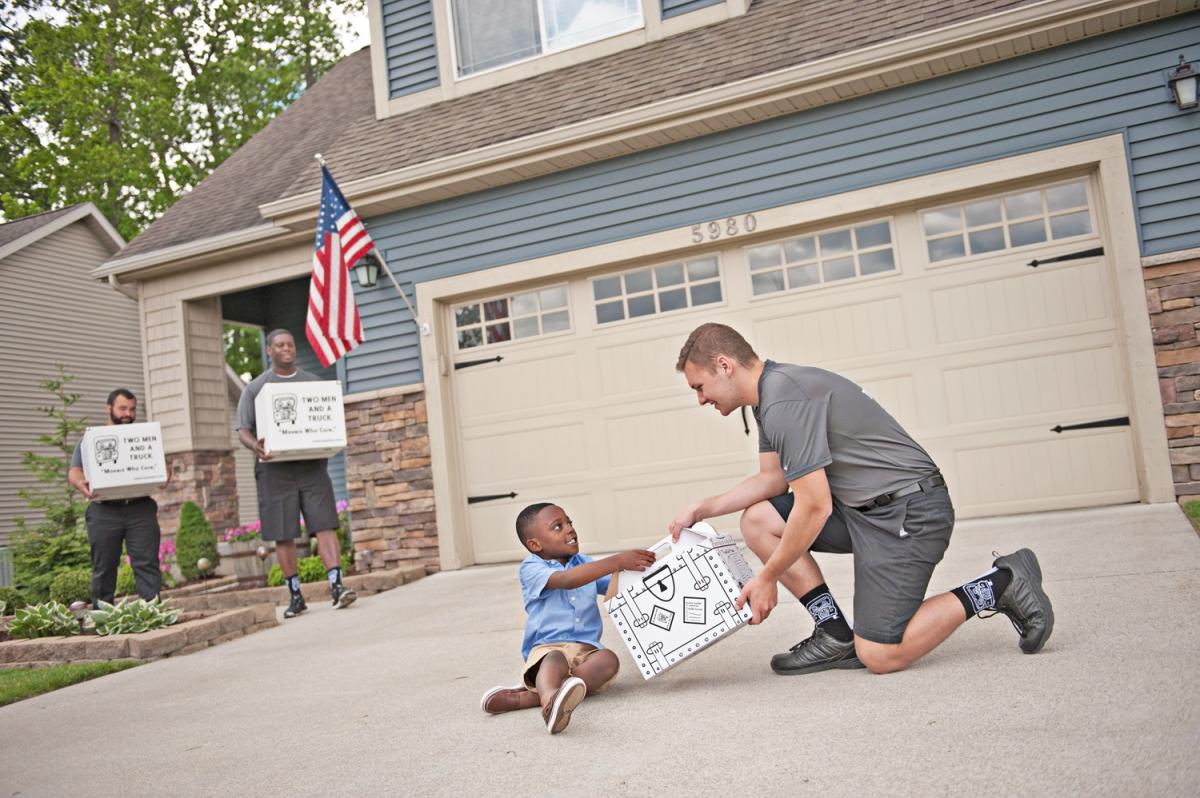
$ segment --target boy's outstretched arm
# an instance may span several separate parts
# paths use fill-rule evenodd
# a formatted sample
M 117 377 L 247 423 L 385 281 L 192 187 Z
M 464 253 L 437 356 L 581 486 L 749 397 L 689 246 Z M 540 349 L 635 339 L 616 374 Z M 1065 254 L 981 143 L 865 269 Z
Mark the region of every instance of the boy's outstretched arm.
M 608 574 L 623 570 L 643 571 L 654 563 L 656 558 L 652 552 L 642 549 L 633 549 L 577 566 L 562 572 L 557 572 L 551 575 L 546 584 L 547 589 L 574 589 L 590 583 Z

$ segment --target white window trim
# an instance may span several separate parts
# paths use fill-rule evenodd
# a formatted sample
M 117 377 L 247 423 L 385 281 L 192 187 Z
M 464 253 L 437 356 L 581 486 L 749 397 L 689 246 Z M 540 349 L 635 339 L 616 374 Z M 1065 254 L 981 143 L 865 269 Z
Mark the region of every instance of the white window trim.
M 450 309 L 450 323 L 453 340 L 454 358 L 465 357 L 482 352 L 494 351 L 498 347 L 505 347 L 515 344 L 537 342 L 556 337 L 572 334 L 575 330 L 575 313 L 571 305 L 571 297 L 568 282 L 556 282 L 525 289 L 507 291 L 476 299 L 471 299 L 455 302 Z M 516 317 L 512 315 L 511 299 L 515 296 L 527 293 L 534 293 L 551 288 L 562 288 L 567 298 L 566 304 L 561 308 L 553 308 L 548 311 L 539 308 L 535 314 Z M 483 338 L 480 345 L 466 348 L 459 348 L 457 334 L 460 329 L 454 321 L 454 310 L 471 305 L 480 305 L 480 320 L 477 325 L 483 332 Z M 512 324 L 516 318 L 527 318 L 532 317 L 540 319 L 547 313 L 554 313 L 565 310 L 569 323 L 566 329 L 519 338 L 515 337 L 515 328 Z M 492 320 L 492 324 L 508 322 L 512 335 L 508 340 L 489 343 L 486 339 L 486 329 L 489 323 L 484 317 L 483 306 L 490 302 L 505 299 L 509 304 L 509 316 L 502 319 Z
M 1091 179 L 1085 174 L 1063 178 L 1059 177 L 1047 181 L 1027 182 L 1006 187 L 1002 190 L 966 196 L 952 201 L 917 207 L 916 212 L 921 235 L 921 251 L 927 269 L 934 270 L 963 265 L 997 257 L 1017 257 L 1040 248 L 1057 247 L 1061 245 L 1101 238 L 1096 192 Z M 966 253 L 959 257 L 936 260 L 930 259 L 928 245 L 930 237 L 924 230 L 922 217 L 925 212 L 952 207 L 961 207 L 971 203 L 994 199 L 1002 200 L 1007 195 L 1033 190 L 1043 191 L 1056 186 L 1070 184 L 1083 181 L 1087 197 L 1087 209 L 1092 227 L 1091 232 L 1063 238 L 1048 238 L 1043 241 L 973 254 L 969 250 L 969 239 L 966 234 L 972 229 L 965 225 L 956 233 L 963 237 Z M 1007 229 L 1011 223 L 1004 217 L 999 225 L 1005 232 L 1008 241 Z M 1050 217 L 1055 214 L 1048 211 L 1040 217 L 1048 226 Z M 954 233 L 934 234 L 933 239 L 950 238 Z
M 593 275 L 587 281 L 591 313 L 590 318 L 593 330 L 607 330 L 638 323 L 670 318 L 687 313 L 705 309 L 727 307 L 729 300 L 725 263 L 719 251 L 690 253 L 686 258 L 669 259 L 654 263 L 622 268 Z M 685 307 L 633 317 L 627 315 L 623 318 L 605 322 L 599 321 L 596 310 L 598 304 L 620 300 L 625 303 L 629 297 L 622 282 L 622 294 L 599 301 L 595 298 L 593 284 L 598 280 L 625 275 L 631 272 L 647 270 L 652 272 L 657 268 L 679 264 L 686 268 L 690 263 L 709 259 L 716 260 L 718 276 L 697 282 L 698 285 L 718 284 L 721 294 L 721 301 L 692 306 L 689 293 L 688 300 L 689 304 Z M 636 292 L 637 296 L 653 296 L 656 300 L 661 290 L 656 287 L 647 292 Z M 687 278 L 681 285 L 684 289 L 690 289 L 693 284 Z M 670 286 L 666 290 L 674 290 L 676 286 Z
M 469 81 L 496 72 L 600 43 L 610 39 L 644 31 L 646 22 L 645 17 L 645 0 L 639 2 L 640 17 L 637 24 L 626 30 L 601 36 L 581 44 L 549 50 L 514 60 L 510 62 L 465 74 L 460 73 L 457 51 L 457 38 L 454 34 L 454 23 L 452 7 L 453 0 L 442 0 L 446 5 L 446 17 L 450 27 L 449 45 L 450 49 L 449 55 L 455 82 Z M 545 47 L 548 35 L 544 11 L 543 0 L 533 0 L 537 13 L 540 44 Z
M 376 117 L 382 119 L 418 108 L 531 77 L 536 75 L 603 57 L 747 13 L 750 3 L 746 0 L 729 0 L 663 20 L 659 0 L 641 0 L 642 18 L 641 27 L 571 48 L 543 54 L 510 64 L 463 76 L 458 76 L 450 0 L 432 0 L 440 86 L 391 99 L 382 20 L 382 0 L 368 0 L 373 87 Z
M 897 233 L 894 214 L 881 217 L 876 217 L 815 229 L 790 232 L 785 236 L 755 242 L 742 247 L 743 256 L 746 262 L 748 301 L 757 302 L 793 296 L 818 290 L 830 290 L 845 286 L 857 286 L 872 281 L 901 275 L 903 271 L 897 239 Z M 823 280 L 814 284 L 759 294 L 754 294 L 752 281 L 753 275 L 778 268 L 786 271 L 788 265 L 785 260 L 777 267 L 755 271 L 750 270 L 748 250 L 767 245 L 782 245 L 787 241 L 805 237 L 817 237 L 823 234 L 875 224 L 885 221 L 889 227 L 894 268 L 890 270 L 866 275 L 857 274 L 853 277 L 830 281 Z M 883 246 L 864 248 L 868 252 L 883 251 Z M 856 257 L 860 251 L 856 248 L 851 250 L 851 255 Z M 823 260 L 819 258 L 812 262 L 821 267 Z

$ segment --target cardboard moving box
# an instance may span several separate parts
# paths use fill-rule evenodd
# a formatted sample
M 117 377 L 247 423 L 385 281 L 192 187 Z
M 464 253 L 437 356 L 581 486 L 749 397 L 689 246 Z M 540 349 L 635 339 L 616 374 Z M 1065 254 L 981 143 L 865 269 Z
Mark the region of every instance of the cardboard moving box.
M 753 573 L 731 536 L 716 533 L 710 525 L 702 522 L 682 531 L 677 544 L 667 536 L 650 549 L 664 554 L 646 572 L 624 571 L 614 575 L 606 600 L 607 611 L 645 679 L 649 679 L 738 630 L 752 618 L 748 604 L 740 612 L 734 609 L 734 603 Z
M 265 383 L 255 400 L 256 436 L 265 441 L 265 449 L 275 461 L 329 458 L 346 447 L 346 437 L 341 384 L 337 381 L 308 381 L 295 383 L 271 382 Z
M 85 477 L 97 499 L 104 500 L 136 498 L 152 494 L 167 481 L 167 472 L 162 442 L 161 428 L 158 422 L 87 427 L 82 440 L 81 453 Z

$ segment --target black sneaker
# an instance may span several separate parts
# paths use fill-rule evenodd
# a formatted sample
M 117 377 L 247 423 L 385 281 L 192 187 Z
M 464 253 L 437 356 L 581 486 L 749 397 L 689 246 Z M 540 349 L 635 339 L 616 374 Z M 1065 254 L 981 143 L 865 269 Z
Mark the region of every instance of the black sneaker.
M 308 608 L 301 594 L 293 594 L 289 604 L 284 613 L 284 618 L 291 618 L 297 616 Z
M 1049 638 L 1054 624 L 1054 614 L 1050 600 L 1043 590 L 1041 569 L 1035 554 L 1025 547 L 1012 554 L 999 557 L 993 563 L 994 567 L 1008 569 L 1012 574 L 1012 581 L 997 603 L 997 611 L 1006 615 L 1020 635 L 1019 646 L 1023 652 L 1030 654 L 1038 652 Z
M 339 583 L 333 585 L 331 589 L 332 600 L 332 604 L 335 609 L 347 607 L 357 599 L 356 591 Z
M 771 667 L 778 675 L 796 675 L 812 673 L 829 669 L 853 669 L 865 667 L 856 656 L 854 641 L 841 642 L 818 626 L 810 637 L 794 645 L 788 653 L 772 656 Z

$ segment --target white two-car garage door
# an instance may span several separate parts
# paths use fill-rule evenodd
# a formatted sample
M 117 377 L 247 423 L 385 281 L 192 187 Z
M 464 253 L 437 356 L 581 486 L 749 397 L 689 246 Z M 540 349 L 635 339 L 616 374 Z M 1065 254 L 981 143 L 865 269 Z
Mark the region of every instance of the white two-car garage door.
M 584 550 L 601 551 L 646 544 L 665 532 L 669 519 L 690 501 L 729 486 L 757 468 L 756 429 L 746 435 L 741 417 L 699 407 L 674 365 L 680 346 L 697 323 L 720 320 L 741 330 L 764 358 L 831 368 L 857 381 L 904 425 L 946 473 L 960 518 L 1131 501 L 1139 496 L 1125 386 L 1128 377 L 1114 322 L 1113 280 L 1088 179 L 1080 178 L 799 230 L 778 239 L 744 243 L 753 215 L 725 221 L 721 230 L 697 227 L 697 253 L 682 260 L 653 262 L 486 296 L 453 306 L 449 322 L 456 345 L 453 397 L 458 429 L 459 473 L 470 501 L 467 513 L 476 562 L 506 561 L 524 556 L 512 526 L 519 508 L 542 499 L 562 504 L 580 526 Z M 716 526 L 736 533 L 736 517 L 719 519 Z M 1029 260 L 1073 256 L 1030 268 Z M 1055 433 L 1051 428 L 1088 425 Z

